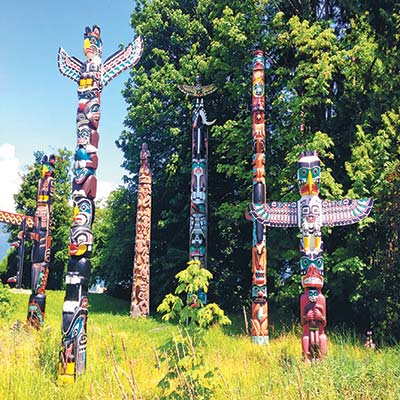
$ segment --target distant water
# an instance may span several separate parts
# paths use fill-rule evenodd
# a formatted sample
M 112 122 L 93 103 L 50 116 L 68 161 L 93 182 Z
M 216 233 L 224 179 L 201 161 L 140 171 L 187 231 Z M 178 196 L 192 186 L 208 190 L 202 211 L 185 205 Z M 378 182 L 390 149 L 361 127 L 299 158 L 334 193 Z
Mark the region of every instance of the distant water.
M 8 249 L 10 248 L 10 244 L 7 242 L 9 235 L 10 234 L 1 231 L 1 225 L 3 224 L 0 224 L 0 260 L 3 259 L 6 254 Z

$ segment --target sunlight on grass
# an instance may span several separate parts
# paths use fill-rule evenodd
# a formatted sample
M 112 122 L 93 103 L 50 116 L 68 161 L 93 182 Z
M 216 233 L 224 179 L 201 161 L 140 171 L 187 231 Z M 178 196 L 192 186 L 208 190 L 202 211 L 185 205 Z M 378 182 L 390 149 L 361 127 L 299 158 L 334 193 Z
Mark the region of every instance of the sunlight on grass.
M 165 374 L 165 366 L 158 364 L 156 350 L 176 331 L 176 327 L 153 318 L 129 319 L 129 304 L 104 295 L 90 296 L 90 313 L 88 325 L 88 363 L 86 373 L 73 385 L 57 387 L 57 368 L 61 323 L 61 312 L 64 292 L 50 292 L 48 296 L 46 326 L 39 332 L 18 327 L 14 321 L 25 321 L 29 294 L 11 294 L 16 304 L 11 320 L 0 319 L 0 400 L 55 399 L 156 399 L 160 392 L 157 384 Z M 329 355 L 327 359 L 309 367 L 305 366 L 301 359 L 300 335 L 298 327 L 276 334 L 269 346 L 262 347 L 252 344 L 250 338 L 240 334 L 229 334 L 214 326 L 206 335 L 206 342 L 203 349 L 207 369 L 213 369 L 217 388 L 215 399 L 309 399 L 320 398 L 325 400 L 336 399 L 351 400 L 400 399 L 400 377 L 399 347 L 385 348 L 377 352 L 367 349 L 351 334 L 330 334 Z

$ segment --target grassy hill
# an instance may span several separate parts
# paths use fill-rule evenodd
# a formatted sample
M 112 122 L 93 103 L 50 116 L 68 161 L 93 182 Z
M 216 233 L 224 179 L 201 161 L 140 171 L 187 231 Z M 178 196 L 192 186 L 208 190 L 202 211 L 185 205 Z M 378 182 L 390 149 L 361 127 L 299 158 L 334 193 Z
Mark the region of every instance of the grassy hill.
M 26 311 L 29 294 L 12 294 L 12 299 L 15 303 L 10 319 L 0 318 L 0 400 L 115 399 L 157 399 L 161 392 L 157 384 L 166 373 L 166 366 L 160 362 L 160 353 L 157 349 L 173 335 L 177 335 L 176 327 L 157 318 L 135 319 L 128 318 L 129 304 L 104 295 L 90 295 L 90 310 L 88 326 L 88 361 L 86 373 L 73 385 L 62 387 L 57 386 L 57 363 L 60 339 L 61 313 L 64 293 L 48 291 L 46 327 L 39 331 L 12 328 L 16 320 L 25 321 Z M 384 348 L 377 352 L 367 349 L 353 336 L 329 332 L 329 355 L 327 359 L 311 366 L 304 365 L 301 359 L 300 337 L 301 333 L 297 326 L 289 330 L 275 330 L 269 346 L 261 347 L 252 344 L 250 338 L 240 333 L 241 327 L 237 324 L 223 331 L 216 326 L 207 333 L 204 347 L 195 349 L 205 356 L 205 370 L 214 370 L 215 393 L 212 398 L 245 400 L 264 399 L 363 399 L 400 399 L 400 347 Z M 187 399 L 193 398 L 188 394 Z

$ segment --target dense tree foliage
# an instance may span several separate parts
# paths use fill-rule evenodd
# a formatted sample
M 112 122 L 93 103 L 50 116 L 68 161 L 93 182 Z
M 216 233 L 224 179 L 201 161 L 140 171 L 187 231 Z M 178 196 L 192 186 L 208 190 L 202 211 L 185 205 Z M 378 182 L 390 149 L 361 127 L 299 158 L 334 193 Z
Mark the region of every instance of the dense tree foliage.
M 396 335 L 400 332 L 399 249 L 398 243 L 400 170 L 399 165 L 399 71 L 400 7 L 396 1 L 299 0 L 285 1 L 137 0 L 131 25 L 144 38 L 145 46 L 141 61 L 132 73 L 123 93 L 130 108 L 125 122 L 127 127 L 117 143 L 124 153 L 129 191 L 135 196 L 141 142 L 147 142 L 152 155 L 153 191 L 151 270 L 153 308 L 171 290 L 175 274 L 188 258 L 188 228 L 190 184 L 191 100 L 177 90 L 177 84 L 193 84 L 197 75 L 201 75 L 204 83 L 213 83 L 219 90 L 205 99 L 209 118 L 218 120 L 211 130 L 209 148 L 209 266 L 214 276 L 209 297 L 228 309 L 237 309 L 249 301 L 251 224 L 244 219 L 244 211 L 251 198 L 251 121 L 250 116 L 252 51 L 259 47 L 266 52 L 267 187 L 269 200 L 298 200 L 298 194 L 294 176 L 299 153 L 306 149 L 317 150 L 323 163 L 322 198 L 374 196 L 374 212 L 360 225 L 325 230 L 326 292 L 330 322 L 356 323 L 361 330 L 371 325 Z M 301 290 L 298 273 L 298 231 L 268 230 L 268 273 L 272 320 L 277 309 L 291 318 L 297 314 L 297 296 Z M 118 280 L 129 279 L 132 257 L 125 252 L 124 261 L 111 262 L 113 251 L 110 247 L 100 265 L 113 264 L 113 273 Z M 132 196 L 120 193 L 121 211 L 107 211 L 119 221 L 125 217 L 133 227 L 135 209 L 127 216 Z M 106 233 L 115 243 L 116 249 L 123 246 L 126 230 L 119 222 Z
M 55 187 L 52 222 L 52 237 L 51 260 L 47 287 L 50 289 L 60 289 L 63 284 L 63 280 L 64 269 L 68 260 L 68 247 L 69 227 L 71 222 L 72 210 L 68 202 L 71 190 L 71 177 L 69 173 L 71 162 L 72 152 L 65 149 L 59 149 L 55 155 L 56 161 L 54 174 L 55 182 Z M 42 169 L 41 161 L 44 153 L 40 151 L 35 151 L 34 156 L 35 160 L 33 164 L 26 167 L 22 177 L 22 183 L 19 192 L 14 196 L 17 212 L 26 215 L 34 216 L 36 208 L 37 189 Z M 32 244 L 29 240 L 25 240 L 25 247 L 23 285 L 30 288 L 31 280 L 31 254 Z M 6 276 L 15 275 L 17 267 L 16 250 L 7 256 Z M 9 230 L 11 233 L 10 240 L 16 240 L 19 231 L 19 227 L 10 226 Z
M 136 201 L 132 192 L 124 188 L 120 188 L 110 194 L 107 200 L 107 206 L 104 208 L 97 208 L 93 229 L 95 238 L 92 261 L 92 280 L 100 279 L 105 280 L 108 284 L 108 290 L 110 294 L 120 297 L 130 298 L 132 283 L 133 259 L 134 240 L 135 234 L 135 225 L 132 220 L 136 206 Z

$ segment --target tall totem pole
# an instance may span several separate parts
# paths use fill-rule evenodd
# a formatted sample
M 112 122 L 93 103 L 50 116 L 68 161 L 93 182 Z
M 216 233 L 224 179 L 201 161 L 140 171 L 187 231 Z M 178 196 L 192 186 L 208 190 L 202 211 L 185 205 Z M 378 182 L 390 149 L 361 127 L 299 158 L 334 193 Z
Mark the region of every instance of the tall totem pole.
M 100 117 L 100 98 L 102 90 L 111 80 L 125 70 L 135 65 L 138 61 L 142 52 L 142 41 L 139 37 L 125 48 L 118 51 L 102 63 L 102 44 L 99 27 L 94 24 L 93 28 L 86 27 L 84 35 L 84 53 L 86 58 L 85 62 L 70 56 L 60 47 L 58 55 L 58 64 L 60 72 L 78 84 L 78 107 L 76 121 L 77 145 L 75 153 L 74 174 L 72 185 L 73 211 L 73 219 L 70 235 L 69 254 L 70 256 L 66 278 L 66 291 L 63 308 L 62 325 L 62 338 L 59 367 L 59 382 L 74 382 L 76 376 L 83 373 L 86 367 L 86 358 L 88 301 L 87 297 L 91 266 L 90 261 L 93 241 L 92 228 L 95 212 L 94 200 L 96 196 L 97 180 L 95 173 L 98 165 L 98 158 L 97 154 L 99 138 L 98 128 Z
M 140 155 L 140 162 L 138 196 L 136 226 L 135 252 L 133 272 L 133 279 L 130 314 L 131 317 L 144 316 L 148 316 L 150 307 L 149 305 L 150 291 L 150 247 L 151 225 L 151 203 L 152 181 L 149 158 L 150 154 L 146 143 L 143 143 Z
M 35 214 L 33 231 L 27 235 L 33 242 L 31 258 L 32 264 L 32 270 L 31 287 L 32 293 L 29 300 L 28 308 L 27 323 L 37 329 L 44 325 L 44 320 L 46 300 L 45 290 L 46 288 L 49 270 L 51 243 L 51 230 L 52 208 L 54 192 L 54 172 L 55 158 L 52 154 L 50 157 L 44 156 L 42 162 L 42 176 L 38 183 L 37 200 L 37 205 Z
M 307 151 L 301 155 L 298 163 L 297 180 L 301 198 L 296 202 L 273 202 L 269 203 L 253 202 L 250 206 L 249 214 L 252 219 L 266 226 L 283 228 L 292 227 L 298 227 L 301 233 L 300 248 L 301 255 L 300 266 L 304 291 L 300 298 L 300 318 L 303 326 L 302 347 L 303 358 L 307 363 L 327 355 L 327 339 L 324 329 L 326 325 L 326 309 L 325 298 L 321 292 L 324 281 L 323 243 L 321 236 L 321 227 L 326 226 L 339 226 L 357 223 L 368 215 L 372 208 L 374 202 L 370 197 L 356 200 L 345 199 L 332 201 L 319 199 L 321 169 L 320 168 L 320 160 L 316 152 Z
M 18 244 L 18 258 L 17 287 L 21 289 L 25 239 L 29 239 L 33 241 L 31 257 L 32 264 L 31 275 L 31 286 L 32 292 L 28 303 L 27 324 L 37 329 L 44 325 L 44 321 L 46 298 L 45 291 L 48 277 L 50 260 L 51 240 L 51 227 L 52 209 L 54 190 L 54 172 L 55 158 L 52 154 L 50 157 L 44 156 L 42 160 L 42 166 L 41 177 L 38 184 L 36 210 L 34 217 L 0 211 L 0 222 L 20 226 L 21 230 L 18 235 L 20 240 Z M 28 228 L 33 231 L 27 231 Z
M 197 77 L 195 86 L 183 85 L 177 87 L 184 93 L 196 97 L 196 102 L 192 117 L 192 161 L 191 184 L 190 218 L 189 231 L 189 260 L 199 260 L 202 268 L 207 268 L 207 238 L 208 210 L 207 206 L 208 200 L 208 127 L 212 125 L 215 121 L 207 121 L 207 116 L 205 111 L 203 97 L 217 90 L 214 85 L 201 86 L 200 77 Z M 203 291 L 197 294 L 204 305 L 207 301 L 206 295 Z
M 264 116 L 265 114 L 265 91 L 264 74 L 265 64 L 264 53 L 260 50 L 256 50 L 253 55 L 252 94 L 252 126 L 253 148 L 253 174 L 252 201 L 256 203 L 264 203 L 266 199 L 265 160 L 266 141 Z M 252 288 L 251 292 L 252 304 L 251 332 L 253 342 L 260 345 L 268 344 L 269 339 L 268 328 L 267 278 L 267 253 L 265 233 L 265 228 L 260 222 L 253 220 L 252 258 Z

